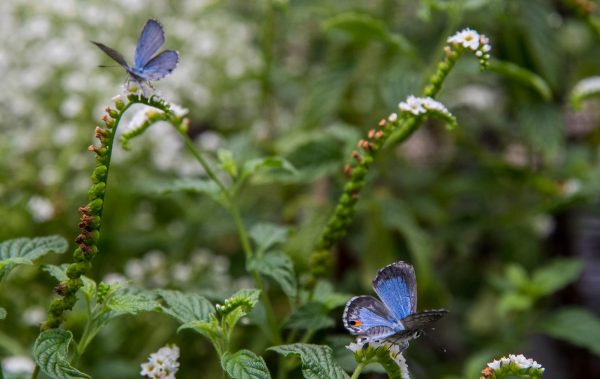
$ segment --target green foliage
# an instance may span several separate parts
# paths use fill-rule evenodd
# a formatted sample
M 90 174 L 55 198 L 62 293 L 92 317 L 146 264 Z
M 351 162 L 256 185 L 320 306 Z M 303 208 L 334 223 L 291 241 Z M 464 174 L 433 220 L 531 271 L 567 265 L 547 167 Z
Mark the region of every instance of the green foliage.
M 241 350 L 232 354 L 228 352 L 223 355 L 221 362 L 223 368 L 232 379 L 267 379 L 271 378 L 269 371 L 263 358 L 248 350 Z
M 0 307 L 0 320 L 2 320 L 6 318 L 7 314 L 6 310 L 4 308 Z
M 569 342 L 575 345 L 587 348 L 595 354 L 600 355 L 600 319 L 592 313 L 582 308 L 565 308 L 547 316 L 541 326 L 541 330 L 549 335 Z
M 63 253 L 67 250 L 68 245 L 65 239 L 59 236 L 50 236 L 46 237 L 40 237 L 31 239 L 27 238 L 21 238 L 5 241 L 0 244 L 0 280 L 6 277 L 10 271 L 18 265 L 32 265 L 34 260 L 52 252 L 59 253 Z
M 287 357 L 288 355 L 299 356 L 302 362 L 302 371 L 304 378 L 309 379 L 331 378 L 332 379 L 348 379 L 349 377 L 333 359 L 333 352 L 331 348 L 327 346 L 320 345 L 296 343 L 295 344 L 276 346 L 269 348 L 269 349 Z
M 204 321 L 208 321 L 210 317 L 215 311 L 213 305 L 207 299 L 202 296 L 193 294 L 187 294 L 177 291 L 159 290 L 158 293 L 165 302 L 165 306 L 160 307 L 163 312 L 170 315 L 183 324 L 199 320 Z
M 249 269 L 256 271 L 271 278 L 279 284 L 286 295 L 291 298 L 295 298 L 297 293 L 297 283 L 292 260 L 284 252 L 278 251 L 270 251 L 262 256 L 254 258 L 250 261 Z
M 90 379 L 90 376 L 77 370 L 71 366 L 69 362 L 68 349 L 73 336 L 71 332 L 63 329 L 53 329 L 42 332 L 36 340 L 33 349 L 33 354 L 35 361 L 42 371 L 51 378 L 62 379 L 70 379 L 85 378 Z

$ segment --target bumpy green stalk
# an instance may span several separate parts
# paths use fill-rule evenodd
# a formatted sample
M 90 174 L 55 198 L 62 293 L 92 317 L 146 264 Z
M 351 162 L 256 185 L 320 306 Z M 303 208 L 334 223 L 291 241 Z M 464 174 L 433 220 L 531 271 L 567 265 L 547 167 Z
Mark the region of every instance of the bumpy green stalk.
M 59 327 L 64 319 L 64 313 L 72 309 L 76 301 L 76 294 L 83 284 L 81 277 L 90 269 L 92 260 L 98 252 L 97 244 L 100 236 L 101 220 L 104 204 L 104 200 L 113 147 L 114 137 L 122 116 L 132 103 L 125 105 L 122 101 L 116 100 L 116 109 L 106 108 L 106 114 L 102 117 L 105 127 L 96 127 L 96 138 L 100 141 L 100 146 L 90 146 L 88 150 L 96 153 L 96 166 L 92 173 L 92 184 L 88 190 L 89 200 L 87 205 L 79 209 L 81 215 L 79 225 L 79 233 L 75 240 L 78 245 L 73 254 L 73 262 L 68 267 L 66 272 L 69 279 L 60 283 L 54 288 L 54 292 L 59 296 L 51 302 L 47 321 L 42 324 L 41 330 Z
M 316 245 L 315 249 L 310 258 L 311 276 L 308 285 L 313 285 L 317 277 L 321 277 L 327 272 L 331 255 L 329 251 L 335 243 L 345 236 L 355 213 L 355 206 L 359 198 L 359 194 L 365 184 L 365 177 L 374 161 L 376 154 L 382 147 L 404 141 L 420 126 L 422 119 L 417 117 L 411 117 L 390 121 L 383 118 L 379 123 L 378 128 L 370 131 L 367 139 L 361 139 L 357 145 L 363 152 L 353 151 L 352 155 L 355 160 L 353 165 L 348 164 L 344 168 L 344 173 L 348 175 L 349 179 L 345 186 L 331 217 Z M 439 91 L 446 77 L 461 55 L 462 49 L 453 50 L 447 47 L 444 59 L 438 65 L 436 71 L 431 77 L 424 91 L 424 96 L 433 98 Z

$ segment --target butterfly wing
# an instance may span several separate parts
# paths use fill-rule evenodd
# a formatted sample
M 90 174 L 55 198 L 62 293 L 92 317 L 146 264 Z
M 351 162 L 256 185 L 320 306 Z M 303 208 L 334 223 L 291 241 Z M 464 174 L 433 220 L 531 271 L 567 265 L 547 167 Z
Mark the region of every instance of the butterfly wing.
M 394 335 L 397 331 L 397 325 L 394 321 L 394 317 L 389 312 L 385 305 L 378 300 L 371 296 L 364 295 L 352 298 L 347 303 L 343 315 L 344 326 L 354 335 L 358 335 L 365 336 L 366 342 L 381 340 Z
M 407 330 L 420 330 L 426 327 L 432 323 L 438 320 L 445 315 L 449 311 L 442 309 L 436 310 L 431 310 L 415 313 L 408 316 L 402 320 L 402 324 L 404 325 Z
M 101 43 L 93 41 L 90 41 L 98 47 L 105 53 L 122 66 L 127 69 L 129 69 L 127 62 L 121 54 L 115 50 Z
M 152 59 L 140 70 L 135 74 L 145 80 L 158 80 L 163 78 L 172 72 L 175 68 L 179 60 L 179 54 L 173 50 L 165 50 Z
M 152 57 L 165 42 L 164 31 L 162 26 L 156 19 L 149 19 L 146 23 L 143 29 L 137 44 L 134 60 L 134 70 L 138 71 L 148 64 Z
M 379 270 L 373 282 L 373 288 L 379 297 L 396 320 L 401 320 L 416 312 L 417 299 L 416 286 L 416 279 L 414 269 L 411 264 L 400 261 L 391 264 Z

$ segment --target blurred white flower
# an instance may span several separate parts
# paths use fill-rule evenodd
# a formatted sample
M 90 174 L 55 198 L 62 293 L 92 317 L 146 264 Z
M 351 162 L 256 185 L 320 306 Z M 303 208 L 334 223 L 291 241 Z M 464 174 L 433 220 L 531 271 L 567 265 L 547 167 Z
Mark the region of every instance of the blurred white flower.
M 502 361 L 497 360 L 493 360 L 493 361 L 487 364 L 487 366 L 493 370 L 496 370 L 500 368 L 501 362 Z
M 146 377 L 154 379 L 175 379 L 175 375 L 180 366 L 178 361 L 180 353 L 179 348 L 175 345 L 161 347 L 157 352 L 153 353 L 149 356 L 148 362 L 141 364 L 141 368 L 140 375 Z
M 127 281 L 127 278 L 121 274 L 112 272 L 113 273 L 108 273 L 103 277 L 102 281 L 107 284 L 115 284 Z
M 49 220 L 53 218 L 55 210 L 53 205 L 51 201 L 45 197 L 37 196 L 32 196 L 29 200 L 27 205 L 29 211 L 33 218 L 37 222 L 44 222 Z
M 600 92 L 600 76 L 593 76 L 584 79 L 578 82 L 574 87 L 572 91 L 572 96 L 583 97 L 593 93 Z
M 22 318 L 25 323 L 29 325 L 35 326 L 39 326 L 45 320 L 47 315 L 45 308 L 40 306 L 31 307 L 26 309 L 23 313 Z
M 539 363 L 532 359 L 526 357 L 522 354 L 516 355 L 510 353 L 508 357 L 502 357 L 498 360 L 494 360 L 491 362 L 487 363 L 487 367 L 495 371 L 500 371 L 506 366 L 510 371 L 510 367 L 515 367 L 522 370 L 531 369 L 541 370 L 543 372 L 545 369 Z
M 10 356 L 2 359 L 2 367 L 5 373 L 10 374 L 32 374 L 35 368 L 35 363 L 30 357 L 26 356 Z

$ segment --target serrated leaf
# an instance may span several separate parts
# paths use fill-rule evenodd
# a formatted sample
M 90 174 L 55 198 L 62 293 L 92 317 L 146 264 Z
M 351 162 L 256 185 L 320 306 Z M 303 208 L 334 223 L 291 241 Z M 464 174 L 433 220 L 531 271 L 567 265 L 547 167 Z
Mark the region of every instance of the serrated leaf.
M 210 315 L 214 313 L 214 308 L 210 301 L 204 297 L 196 294 L 187 294 L 177 291 L 163 290 L 159 290 L 158 293 L 162 299 L 166 302 L 166 306 L 162 307 L 164 313 L 168 314 L 175 318 L 183 324 L 193 321 L 198 320 L 208 321 Z
M 56 265 L 48 264 L 46 264 L 41 266 L 41 270 L 47 273 L 58 281 L 61 282 L 67 280 L 68 280 L 68 276 L 66 274 L 66 269 L 67 265 L 65 264 L 60 266 Z
M 132 294 L 128 293 L 122 294 L 117 293 L 109 297 L 106 303 L 107 308 L 111 310 L 106 316 L 104 321 L 123 315 L 128 314 L 134 315 L 143 311 L 156 311 L 161 309 L 160 304 L 150 296 L 146 294 Z
M 553 337 L 567 341 L 577 346 L 587 348 L 595 354 L 600 356 L 600 319 L 589 311 L 581 308 L 568 308 L 562 309 L 555 312 L 544 321 L 541 326 L 541 330 Z
M 261 257 L 257 257 L 251 260 L 248 269 L 257 271 L 273 279 L 279 284 L 286 295 L 291 298 L 295 298 L 297 294 L 297 282 L 292 261 L 293 260 L 282 252 L 276 251 L 267 253 Z
M 70 343 L 72 339 L 72 332 L 61 329 L 52 329 L 41 332 L 36 340 L 33 349 L 33 356 L 35 361 L 42 371 L 51 378 L 60 379 L 79 379 L 83 378 L 92 379 L 89 375 L 81 372 L 74 368 L 69 364 L 68 349 Z
M 549 85 L 543 78 L 536 74 L 511 62 L 507 62 L 493 59 L 490 63 L 487 69 L 490 71 L 495 72 L 503 76 L 516 81 L 534 90 L 541 96 L 543 100 L 548 101 L 552 100 L 552 91 Z
M 223 338 L 222 331 L 217 320 L 214 315 L 210 315 L 210 320 L 208 321 L 198 320 L 189 322 L 182 325 L 177 329 L 177 333 L 178 332 L 185 329 L 191 329 L 199 333 L 209 339 L 213 345 L 216 349 L 220 346 L 220 342 Z
M 0 320 L 2 320 L 6 318 L 7 314 L 6 310 L 2 307 L 0 307 Z
M 221 362 L 223 368 L 232 379 L 267 379 L 271 378 L 269 371 L 263 358 L 248 350 L 241 350 L 232 354 L 228 352 L 223 355 Z
M 297 343 L 295 344 L 275 346 L 268 349 L 276 352 L 285 356 L 291 355 L 295 355 L 299 356 L 302 362 L 302 371 L 305 378 L 310 379 L 348 379 L 349 377 L 338 364 L 334 361 L 332 349 L 328 346 Z
M 578 278 L 583 268 L 583 263 L 578 259 L 558 259 L 553 262 L 535 271 L 533 275 L 532 282 L 536 290 L 540 292 L 544 295 L 549 295 L 571 283 Z
M 252 227 L 249 233 L 250 238 L 254 241 L 257 246 L 257 251 L 261 252 L 265 252 L 275 245 L 284 243 L 287 239 L 289 229 L 275 224 L 265 223 L 260 223 Z
M 310 302 L 302 305 L 294 312 L 289 317 L 285 324 L 285 328 L 312 330 L 316 330 L 328 328 L 334 326 L 335 322 L 332 318 L 328 316 L 329 311 L 325 304 L 317 302 Z
M 31 239 L 27 238 L 19 238 L 6 241 L 0 243 L 0 281 L 15 267 L 20 264 L 31 264 L 36 259 L 51 252 L 60 253 L 64 253 L 68 247 L 68 243 L 64 238 L 54 235 L 55 236 L 39 237 Z

